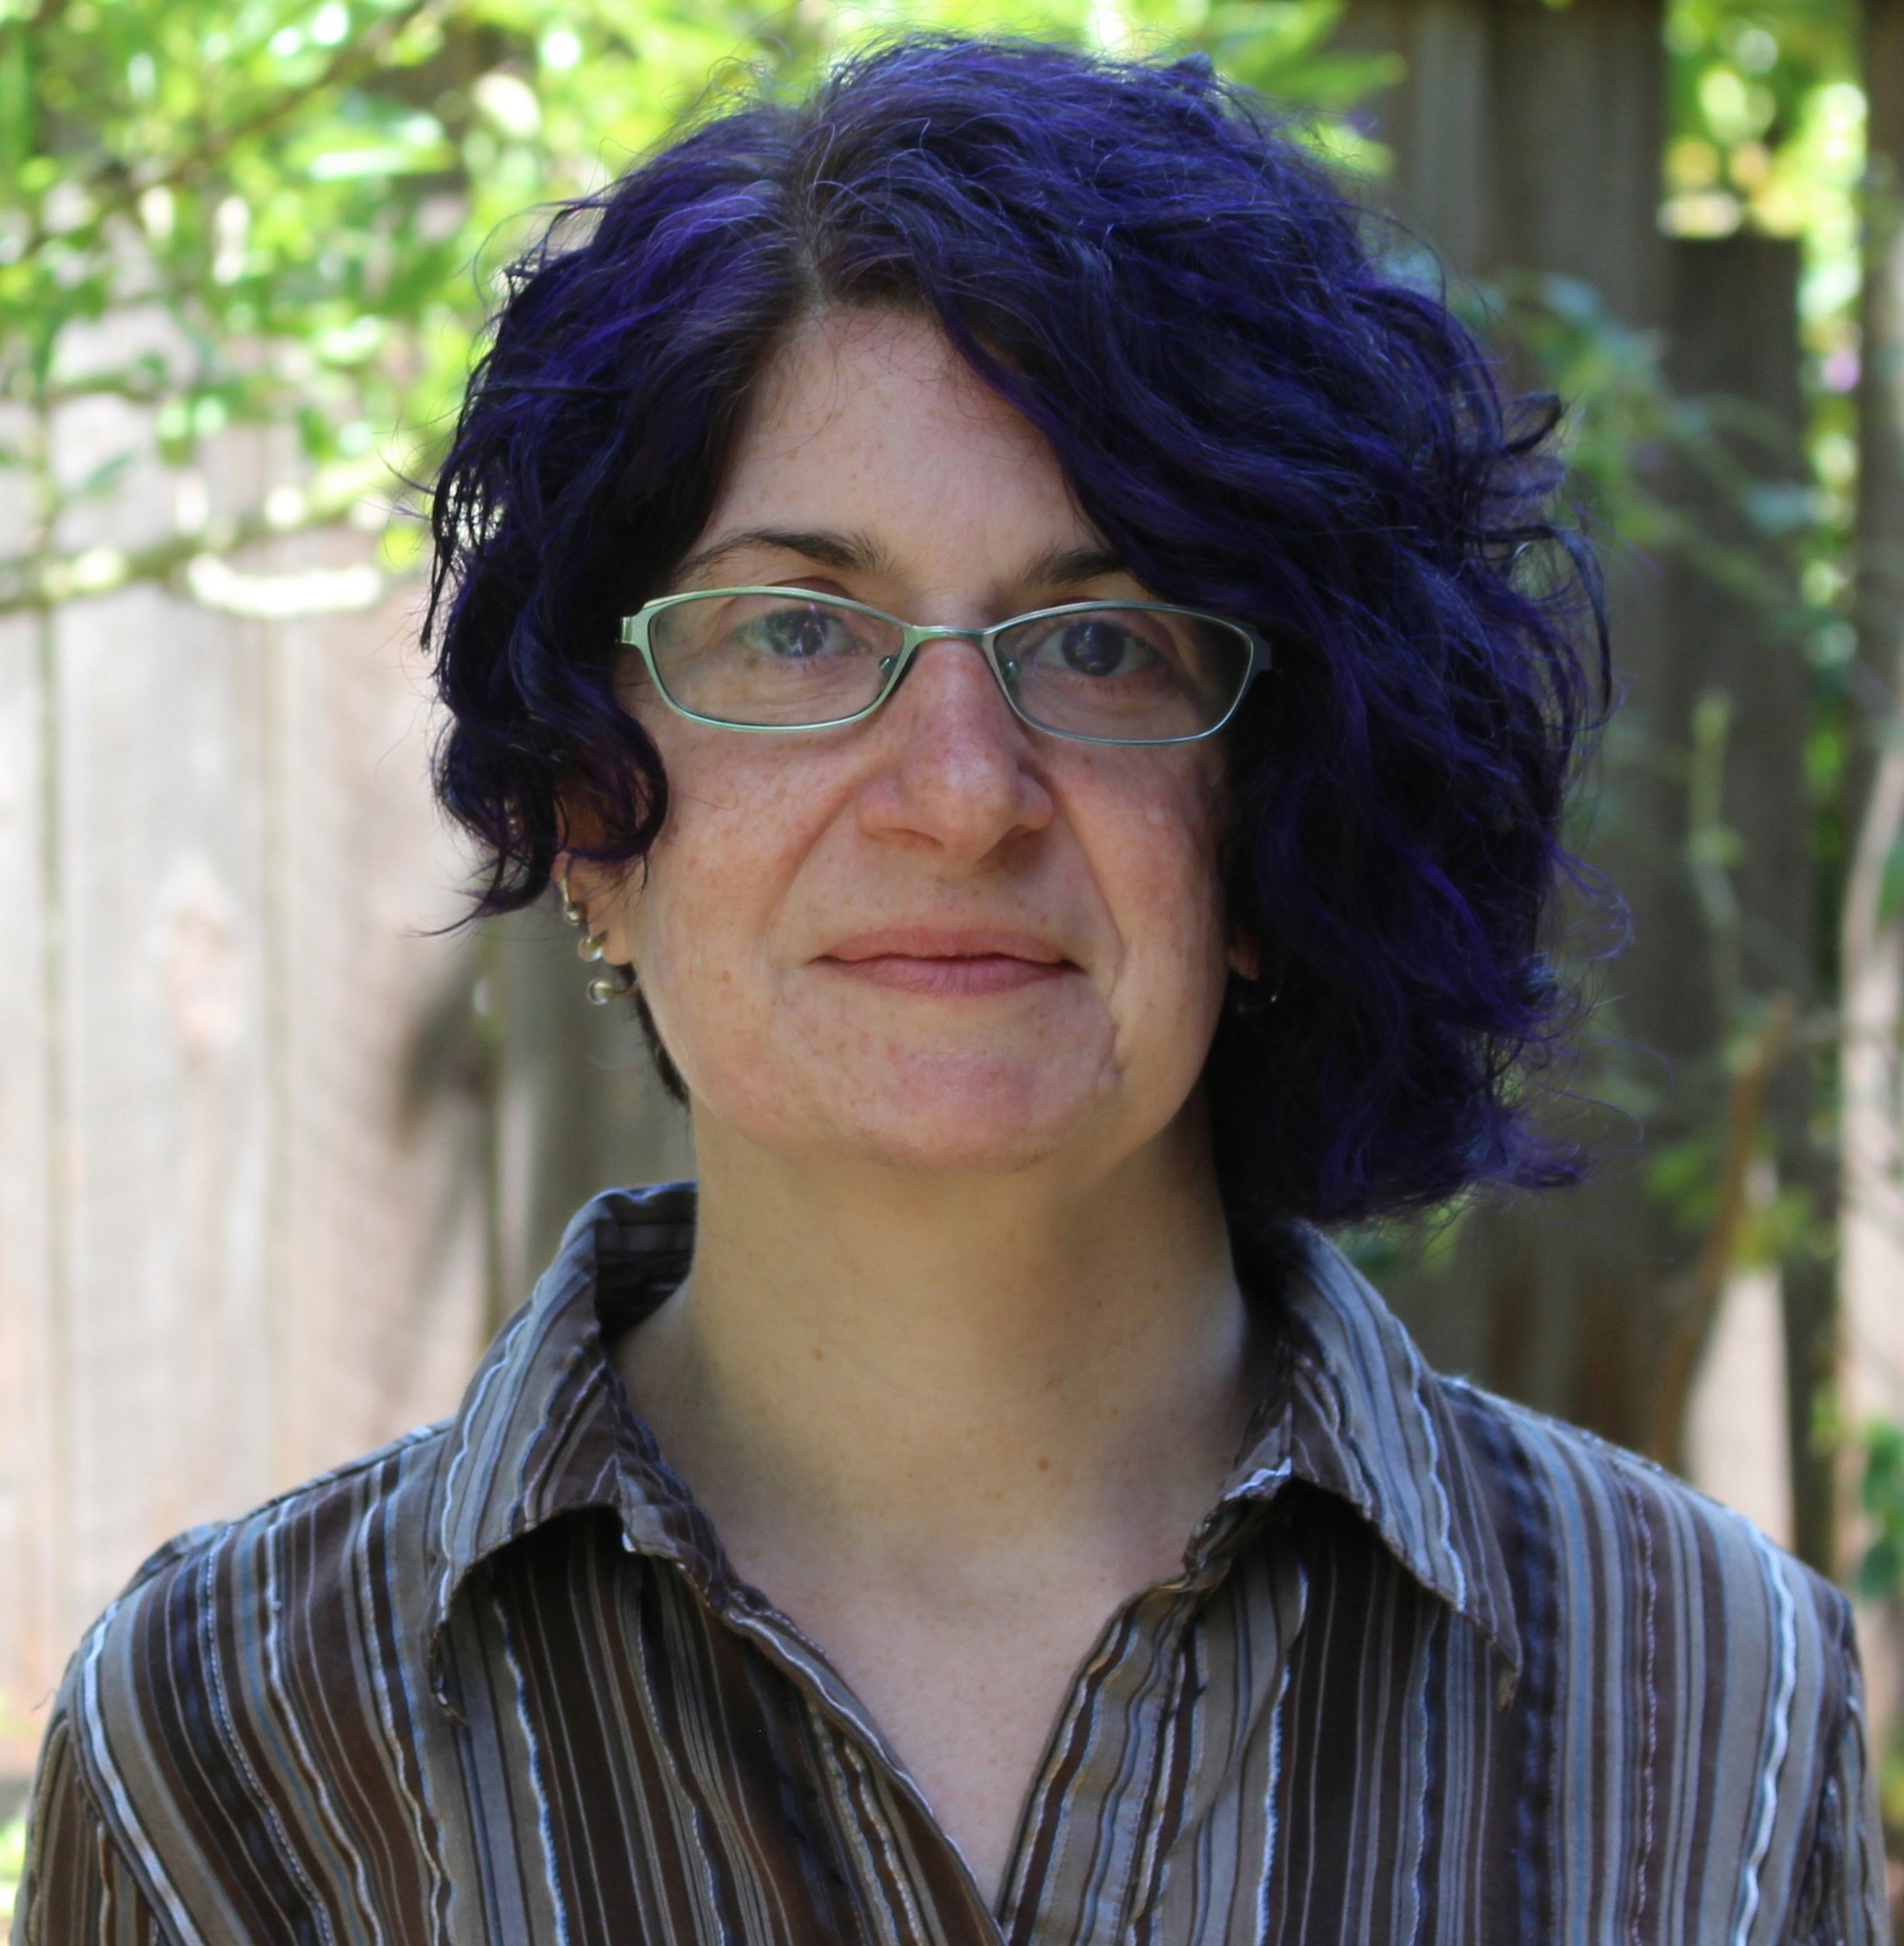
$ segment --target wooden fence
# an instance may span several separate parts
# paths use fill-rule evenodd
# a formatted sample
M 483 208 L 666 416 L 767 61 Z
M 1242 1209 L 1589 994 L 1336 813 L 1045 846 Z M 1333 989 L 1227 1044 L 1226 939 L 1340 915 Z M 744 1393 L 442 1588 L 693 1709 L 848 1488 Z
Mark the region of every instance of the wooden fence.
M 400 586 L 370 611 L 288 621 L 244 619 L 149 589 L 0 623 L 0 1777 L 23 1774 L 75 1636 L 154 1544 L 186 1523 L 225 1515 L 452 1405 L 486 1336 L 523 1295 L 567 1211 L 595 1186 L 683 1172 L 686 1144 L 627 1023 L 582 1003 L 582 969 L 550 914 L 453 935 L 466 862 L 427 801 L 428 709 L 414 649 L 414 588 Z M 1680 366 L 1690 383 L 1757 390 L 1770 410 L 1791 410 L 1791 253 L 1669 244 L 1655 226 L 1663 96 L 1659 0 L 1354 0 L 1350 38 L 1405 53 L 1410 81 L 1378 108 L 1377 134 L 1395 148 L 1401 208 L 1470 275 L 1514 267 L 1582 277 L 1631 325 L 1679 328 L 1712 353 Z M 1646 1395 L 1662 1280 L 1677 1273 L 1636 1169 L 1613 1170 L 1582 1208 L 1483 1229 L 1463 1295 L 1416 1288 L 1400 1296 L 1436 1355 L 1631 1439 L 1620 1414 Z M 1633 697 L 1673 745 L 1716 671 L 1734 685 L 1731 725 L 1752 766 L 1731 783 L 1724 816 L 1776 854 L 1803 828 L 1802 670 L 1690 585 L 1631 558 L 1615 564 L 1616 621 Z M 1682 871 L 1630 858 L 1641 946 L 1620 974 L 1637 1035 L 1673 1053 L 1711 1041 Z M 1816 1289 L 1758 1285 L 1719 1337 L 1775 1400 L 1781 1335 L 1812 1357 L 1823 1304 Z M 1809 893 L 1800 864 L 1751 889 L 1755 990 L 1776 988 Z M 1637 788 L 1636 818 L 1657 835 L 1685 829 L 1686 782 L 1669 761 Z M 242 572 L 288 572 L 361 560 L 359 540 L 341 532 L 313 554 L 259 553 Z M 154 472 L 110 516 L 137 526 L 172 488 Z M 1810 1109 L 1796 1069 L 1774 1107 L 1784 1128 L 1802 1131 Z M 254 491 L 265 456 L 233 447 L 228 465 Z M 1807 1376 L 1795 1367 L 1789 1417 L 1803 1435 Z M 77 455 L 101 430 L 76 424 L 63 437 Z M 1877 1290 L 1874 1316 L 1896 1315 L 1895 1290 Z M 1820 1516 L 1801 1490 L 1797 1532 Z
M 426 788 L 430 719 L 414 647 L 413 586 L 368 612 L 280 622 L 240 619 L 150 588 L 0 624 L 0 1781 L 27 1772 L 50 1694 L 80 1631 L 159 1541 L 188 1524 L 227 1515 L 453 1406 L 497 1316 L 521 1299 L 565 1210 L 597 1185 L 684 1167 L 679 1125 L 660 1110 L 632 1028 L 585 1005 L 580 966 L 552 919 L 446 937 L 464 906 L 465 856 L 439 825 Z

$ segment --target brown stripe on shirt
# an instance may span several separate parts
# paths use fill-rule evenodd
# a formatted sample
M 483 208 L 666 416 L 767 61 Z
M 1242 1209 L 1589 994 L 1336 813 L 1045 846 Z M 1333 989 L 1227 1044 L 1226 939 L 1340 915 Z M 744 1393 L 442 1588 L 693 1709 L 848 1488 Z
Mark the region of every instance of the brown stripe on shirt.
M 1132 1596 L 1083 1659 L 1029 1790 L 996 1910 L 990 1910 L 900 1757 L 820 1649 L 734 1574 L 712 1529 L 627 1406 L 605 1348 L 681 1281 L 693 1246 L 689 1186 L 601 1196 L 579 1213 L 549 1273 L 486 1358 L 457 1416 L 155 1556 L 75 1653 L 41 1757 L 16 1936 L 29 1946 L 1378 1946 L 1383 1941 L 1823 1946 L 1889 1936 L 1849 1605 L 1739 1519 L 1643 1461 L 1427 1369 L 1381 1301 L 1320 1236 L 1292 1232 L 1286 1262 L 1251 1278 L 1281 1349 L 1246 1451 L 1170 1581 Z

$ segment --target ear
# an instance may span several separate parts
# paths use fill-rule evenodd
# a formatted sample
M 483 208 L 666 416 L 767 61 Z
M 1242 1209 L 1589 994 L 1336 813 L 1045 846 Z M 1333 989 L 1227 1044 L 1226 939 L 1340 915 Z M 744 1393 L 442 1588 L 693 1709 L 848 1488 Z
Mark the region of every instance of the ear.
M 611 965 L 630 964 L 626 923 L 626 893 L 640 883 L 640 873 L 630 873 L 625 866 L 588 858 L 585 851 L 602 841 L 601 820 L 587 804 L 564 791 L 558 804 L 562 845 L 553 862 L 555 897 L 572 906 L 577 916 L 571 920 L 588 938 L 605 934 L 603 957 Z
M 565 898 L 577 907 L 585 910 L 591 904 L 610 898 L 615 887 L 616 873 L 600 863 L 565 849 L 557 854 L 552 866 L 551 882 L 559 898 Z
M 1260 977 L 1262 957 L 1260 944 L 1254 935 L 1237 925 L 1232 925 L 1229 938 L 1228 963 L 1230 970 L 1242 979 L 1254 982 Z
M 564 916 L 572 924 L 581 924 L 590 903 L 605 891 L 605 880 L 599 867 L 585 857 L 575 856 L 575 847 L 585 849 L 597 842 L 600 823 L 567 790 L 559 790 L 556 807 L 560 845 L 551 866 L 552 884 L 557 898 L 566 908 Z
M 589 937 L 605 935 L 603 959 L 614 966 L 632 963 L 628 944 L 626 894 L 639 878 L 622 866 L 607 864 L 564 852 L 558 854 L 554 865 L 554 896 L 565 904 L 564 918 Z

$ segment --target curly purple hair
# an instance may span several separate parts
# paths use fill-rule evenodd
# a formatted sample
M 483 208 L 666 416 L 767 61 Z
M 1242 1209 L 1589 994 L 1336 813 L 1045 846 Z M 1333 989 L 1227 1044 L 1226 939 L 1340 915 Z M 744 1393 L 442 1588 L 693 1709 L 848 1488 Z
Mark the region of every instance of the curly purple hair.
M 567 806 L 588 804 L 607 861 L 639 861 L 666 817 L 666 783 L 653 744 L 615 699 L 619 619 L 659 590 L 703 528 L 748 388 L 795 324 L 823 306 L 905 306 L 933 319 L 975 372 L 1044 434 L 1089 520 L 1157 596 L 1248 619 L 1276 643 L 1279 662 L 1226 731 L 1236 809 L 1222 865 L 1235 917 L 1261 944 L 1260 980 L 1235 983 L 1205 1069 L 1220 1171 L 1233 1217 L 1253 1226 L 1296 1215 L 1331 1223 L 1438 1201 L 1481 1180 L 1540 1186 L 1574 1172 L 1527 1122 L 1524 1081 L 1555 1048 L 1574 1003 L 1540 947 L 1544 911 L 1571 862 L 1560 842 L 1567 789 L 1606 692 L 1606 648 L 1590 558 L 1555 515 L 1554 402 L 1504 400 L 1487 356 L 1441 303 L 1378 260 L 1365 216 L 1268 109 L 1195 60 L 1165 66 L 1096 57 L 1039 43 L 911 36 L 837 69 L 801 104 L 757 98 L 710 118 L 555 221 L 518 265 L 433 501 L 435 561 L 426 635 L 451 719 L 437 763 L 441 801 L 486 849 L 486 911 L 522 907 L 548 884 Z

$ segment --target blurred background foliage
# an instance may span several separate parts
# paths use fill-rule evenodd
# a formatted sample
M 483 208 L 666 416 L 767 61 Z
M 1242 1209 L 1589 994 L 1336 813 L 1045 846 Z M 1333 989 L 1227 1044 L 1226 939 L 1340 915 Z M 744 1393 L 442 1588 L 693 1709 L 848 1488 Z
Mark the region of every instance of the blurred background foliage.
M 143 580 L 244 615 L 367 608 L 418 562 L 423 535 L 415 489 L 441 451 L 505 266 L 533 233 L 547 204 L 596 189 L 727 85 L 762 72 L 793 89 L 838 52 L 901 26 L 1014 30 L 1116 48 L 1206 50 L 1226 72 L 1305 112 L 1307 136 L 1378 197 L 1389 161 L 1367 108 L 1401 78 L 1401 57 L 1341 45 L 1341 0 L 803 0 L 777 10 L 724 0 L 0 0 L 0 489 L 18 546 L 0 559 L 0 612 L 39 612 Z M 1738 402 L 1675 392 L 1658 334 L 1622 322 L 1590 285 L 1564 275 L 1510 273 L 1457 288 L 1456 299 L 1568 403 L 1575 498 L 1599 530 L 1650 556 L 1679 555 L 1761 614 L 1810 672 L 1806 770 L 1821 894 L 1815 953 L 1822 992 L 1834 990 L 1840 891 L 1856 827 L 1853 772 L 1860 194 L 1866 146 L 1859 8 L 1851 0 L 1669 0 L 1670 111 L 1659 178 L 1662 227 L 1688 238 L 1755 230 L 1797 241 L 1805 427 L 1800 473 Z M 1904 1434 L 1880 1427 L 1867 1438 L 1865 1592 L 1894 1597 L 1904 1582 Z M 1697 1234 L 1713 1222 L 1725 1131 L 1716 1119 L 1652 1158 L 1649 1188 Z M 1736 1260 L 1777 1261 L 1831 1217 L 1815 1197 L 1789 1185 L 1738 1230 Z M 262 565 L 255 544 L 344 526 L 368 543 L 345 565 Z M 1742 998 L 1724 1017 L 1716 1073 L 1748 1064 L 1766 1022 Z M 236 430 L 259 442 L 253 497 L 207 456 Z M 1669 483 L 1690 467 L 1731 512 L 1717 526 L 1689 516 Z M 1590 1084 L 1644 1115 L 1647 1080 L 1611 1061 Z M 1722 817 L 1706 831 L 1708 882 L 1721 899 L 1731 859 Z M 156 526 L 114 518 L 142 480 L 169 512 Z M 1721 707 L 1694 738 L 1724 765 Z M 0 1901 L 19 1844 L 0 1834 Z M 1361 1252 L 1378 1267 L 1400 1246 L 1372 1236 Z M 1888 880 L 1891 911 L 1904 904 L 1901 868 Z
M 237 544 L 347 519 L 379 534 L 385 568 L 408 566 L 420 538 L 398 480 L 426 476 L 452 416 L 501 268 L 530 236 L 546 204 L 597 189 L 729 81 L 763 72 L 795 88 L 833 52 L 900 23 L 974 29 L 999 25 L 1069 40 L 1197 42 L 1254 85 L 1318 109 L 1317 134 L 1355 167 L 1374 162 L 1344 111 L 1384 79 L 1385 63 L 1330 53 L 1331 0 L 1133 0 L 1129 6 L 927 4 L 898 10 L 803 3 L 770 14 L 726 0 L 244 0 L 240 5 L 114 0 L 48 0 L 0 15 L 0 396 L 23 408 L 0 459 L 29 483 L 33 545 L 0 566 L 0 611 L 165 577 L 216 606 L 273 599 L 218 560 Z M 62 515 L 118 491 L 149 435 L 174 478 L 174 529 L 139 546 L 61 547 Z M 194 470 L 202 447 L 235 424 L 264 427 L 295 446 L 307 470 L 255 506 L 216 512 Z M 133 439 L 68 478 L 47 438 L 48 414 L 80 397 L 109 395 L 150 409 Z M 290 590 L 278 599 L 368 605 L 373 586 L 362 573 Z M 109 335 L 87 329 L 114 313 L 144 317 L 144 328 Z
M 1350 169 L 1379 177 L 1388 158 L 1361 133 L 1355 109 L 1398 78 L 1398 57 L 1332 52 L 1339 0 L 913 0 L 902 7 L 809 0 L 770 12 L 730 0 L 10 0 L 0 14 L 0 397 L 34 408 L 104 392 L 154 407 L 152 429 L 167 464 L 188 470 L 200 444 L 238 422 L 288 432 L 311 468 L 305 489 L 244 513 L 236 531 L 280 531 L 333 520 L 397 478 L 424 474 L 458 396 L 499 269 L 535 228 L 541 206 L 598 188 L 744 68 L 797 86 L 832 53 L 899 25 L 1018 30 L 1109 45 L 1205 48 L 1227 72 L 1313 115 L 1315 137 Z M 1803 239 L 1816 492 L 1804 509 L 1766 508 L 1775 523 L 1815 530 L 1845 519 L 1854 454 L 1841 404 L 1855 384 L 1856 188 L 1862 158 L 1862 95 L 1855 82 L 1855 9 L 1845 0 L 1676 0 L 1669 17 L 1674 129 L 1665 159 L 1663 219 L 1681 234 L 1719 234 L 1742 225 Z M 1578 407 L 1580 472 L 1631 539 L 1655 541 L 1640 480 L 1650 448 L 1677 432 L 1646 345 L 1619 332 L 1585 288 L 1553 280 L 1510 301 L 1544 325 L 1530 340 L 1548 374 Z M 0 599 L 17 606 L 181 571 L 234 531 L 199 526 L 188 485 L 176 536 L 151 554 L 11 561 Z M 138 453 L 115 452 L 75 480 L 48 480 L 49 458 L 16 440 L 0 459 L 35 474 L 41 534 L 67 504 L 111 493 Z M 80 327 L 128 308 L 165 312 L 177 335 L 101 366 Z M 1826 533 L 1816 533 L 1807 594 L 1826 612 L 1843 585 Z M 397 522 L 385 537 L 388 564 L 404 565 L 416 546 L 413 524 Z M 1847 652 L 1827 626 L 1819 657 Z

